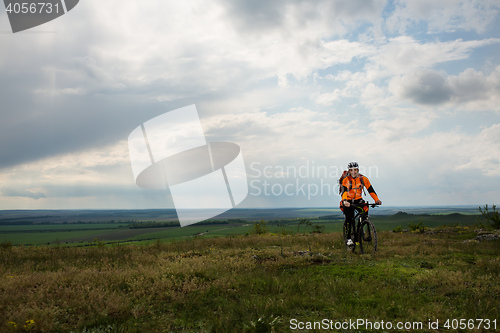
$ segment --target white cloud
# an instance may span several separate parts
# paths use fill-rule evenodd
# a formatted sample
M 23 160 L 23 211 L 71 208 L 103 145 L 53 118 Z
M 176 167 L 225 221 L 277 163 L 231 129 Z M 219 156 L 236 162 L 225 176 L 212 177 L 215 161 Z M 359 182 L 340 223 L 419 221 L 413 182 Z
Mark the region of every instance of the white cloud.
M 49 157 L 33 162 L 22 164 L 11 168 L 3 169 L 0 175 L 0 188 L 4 187 L 15 186 L 25 187 L 34 186 L 39 188 L 51 183 L 59 184 L 63 186 L 78 185 L 89 185 L 101 187 L 126 183 L 125 177 L 130 178 L 133 183 L 133 177 L 130 168 L 130 162 L 128 156 L 128 150 L 126 141 L 120 141 L 119 143 L 111 145 L 78 152 Z M 118 173 L 112 171 L 120 168 L 124 169 Z
M 315 103 L 326 106 L 330 106 L 334 104 L 332 103 L 340 100 L 343 95 L 344 97 L 344 95 L 340 89 L 335 89 L 332 93 L 314 94 L 313 97 Z
M 500 124 L 495 124 L 482 130 L 478 136 L 469 138 L 468 142 L 461 147 L 461 154 L 463 158 L 462 163 L 458 163 L 453 169 L 460 170 L 478 170 L 483 174 L 492 177 L 500 177 Z
M 356 72 L 345 70 L 340 71 L 334 75 L 329 74 L 324 78 L 333 78 L 336 87 L 329 91 L 313 93 L 311 97 L 318 105 L 331 106 L 347 98 L 359 98 L 364 105 L 371 109 L 398 107 L 400 103 L 406 100 L 419 105 L 431 105 L 444 104 L 451 101 L 455 106 L 459 100 L 472 95 L 471 91 L 465 93 L 461 92 L 462 81 L 469 81 L 463 75 L 471 75 L 466 72 L 455 79 L 451 76 L 449 81 L 445 74 L 432 69 L 437 64 L 469 58 L 473 50 L 488 45 L 499 43 L 500 39 L 493 39 L 470 41 L 456 40 L 448 42 L 441 42 L 437 41 L 428 43 L 420 42 L 407 35 L 389 40 L 385 43 L 378 43 L 364 48 L 365 52 L 359 54 L 366 60 L 364 68 Z M 487 99 L 493 102 L 484 103 L 481 109 L 489 107 L 493 109 L 498 108 L 494 103 L 498 94 L 495 92 L 497 70 L 487 79 L 482 79 L 484 85 L 491 86 L 488 90 L 483 91 L 483 97 L 489 93 Z M 480 74 L 476 74 L 476 80 L 480 80 Z
M 437 115 L 432 111 L 413 108 L 392 108 L 384 113 L 380 112 L 372 112 L 372 116 L 376 119 L 370 123 L 369 127 L 374 131 L 377 138 L 382 140 L 383 145 L 391 142 L 408 140 L 421 131 L 427 129 L 432 122 L 437 118 Z
M 203 123 L 209 137 L 216 139 L 221 139 L 236 142 L 241 145 L 246 159 L 252 160 L 265 161 L 269 163 L 274 163 L 282 159 L 289 161 L 295 161 L 305 158 L 314 159 L 315 155 L 324 158 L 340 155 L 339 153 L 346 150 L 342 145 L 347 137 L 356 137 L 359 133 L 354 122 L 343 124 L 336 120 L 334 114 L 327 114 L 301 108 L 297 108 L 274 114 L 268 114 L 262 111 L 242 114 L 215 116 L 205 119 Z M 220 135 L 215 137 L 210 133 L 217 133 Z
M 387 44 L 380 46 L 379 51 L 371 58 L 371 62 L 367 69 L 375 72 L 380 76 L 400 75 L 406 73 L 425 68 L 430 68 L 437 64 L 458 60 L 463 60 L 468 58 L 473 50 L 477 48 L 493 44 L 500 43 L 500 39 L 496 39 L 474 40 L 466 41 L 459 39 L 447 42 L 442 42 L 438 41 L 432 42 L 420 42 L 409 36 L 401 36 L 389 40 Z
M 373 107 L 374 109 L 383 108 L 386 103 L 385 101 L 387 97 L 387 93 L 385 89 L 371 82 L 366 85 L 366 86 L 362 94 L 360 99 L 365 105 L 369 107 Z
M 448 79 L 449 84 L 453 92 L 451 102 L 453 106 L 460 109 L 473 110 L 491 110 L 500 111 L 500 65 L 493 72 L 488 75 L 482 73 L 471 68 L 466 69 L 465 71 L 456 76 L 450 76 Z
M 402 34 L 407 33 L 419 23 L 423 23 L 427 24 L 427 28 L 429 33 L 446 32 L 452 32 L 457 30 L 474 31 L 481 33 L 485 31 L 498 15 L 500 8 L 498 1 L 492 0 L 466 0 L 462 1 L 448 0 L 435 1 L 431 0 L 401 0 L 395 2 L 395 9 L 386 21 L 386 26 L 390 31 Z

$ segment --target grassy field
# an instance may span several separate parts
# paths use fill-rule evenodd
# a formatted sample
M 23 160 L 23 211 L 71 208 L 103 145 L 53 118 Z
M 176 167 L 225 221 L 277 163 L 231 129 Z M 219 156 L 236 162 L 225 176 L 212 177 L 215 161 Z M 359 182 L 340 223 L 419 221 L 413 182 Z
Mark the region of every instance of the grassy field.
M 332 331 L 356 332 L 360 331 L 459 332 L 498 332 L 500 308 L 500 241 L 469 241 L 475 238 L 474 226 L 436 228 L 432 233 L 394 233 L 390 231 L 379 231 L 379 251 L 376 256 L 358 255 L 346 252 L 339 233 L 311 234 L 307 232 L 289 235 L 273 234 L 238 236 L 233 235 L 214 237 L 198 236 L 170 242 L 155 241 L 148 245 L 130 244 L 105 245 L 100 243 L 85 247 L 12 246 L 4 243 L 0 249 L 0 332 L 291 332 L 293 328 L 304 327 L 315 322 L 332 325 Z M 474 330 L 449 330 L 444 327 L 448 319 L 489 319 L 490 330 L 486 330 L 486 322 L 474 321 Z M 393 330 L 371 329 L 367 326 L 359 326 L 355 329 L 335 329 L 335 325 L 341 325 L 357 319 L 367 320 L 376 325 L 382 323 L 394 325 Z M 398 323 L 412 329 L 396 330 Z M 440 328 L 434 329 L 428 325 L 438 321 Z

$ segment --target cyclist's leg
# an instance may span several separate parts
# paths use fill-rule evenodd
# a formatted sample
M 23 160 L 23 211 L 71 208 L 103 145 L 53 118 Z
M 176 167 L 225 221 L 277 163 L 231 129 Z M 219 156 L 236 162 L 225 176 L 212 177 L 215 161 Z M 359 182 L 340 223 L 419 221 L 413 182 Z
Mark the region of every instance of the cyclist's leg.
M 351 207 L 344 207 L 344 212 L 345 218 L 344 225 L 346 226 L 347 232 L 347 239 L 352 239 L 352 235 L 354 231 L 354 223 L 353 219 L 354 215 L 354 209 Z
M 352 233 L 351 233 L 353 241 L 359 241 L 357 235 L 357 229 L 356 222 L 354 218 L 354 217 L 357 212 L 358 211 L 354 208 L 352 208 L 352 223 L 351 221 L 352 229 Z M 356 205 L 362 204 L 365 201 L 362 199 L 357 199 L 353 201 L 353 204 Z
M 345 208 L 344 207 L 344 212 L 343 212 L 345 216 L 344 223 L 344 230 L 348 231 L 347 232 L 347 238 L 351 237 L 350 236 L 350 227 L 348 221 L 347 215 L 348 217 L 348 215 L 345 210 L 347 209 Z

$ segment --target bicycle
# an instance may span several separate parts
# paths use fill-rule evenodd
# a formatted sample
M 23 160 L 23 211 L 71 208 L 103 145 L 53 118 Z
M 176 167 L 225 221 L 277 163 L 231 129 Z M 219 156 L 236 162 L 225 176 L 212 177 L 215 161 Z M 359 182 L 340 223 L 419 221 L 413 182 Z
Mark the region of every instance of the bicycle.
M 359 244 L 360 254 L 374 254 L 377 250 L 377 233 L 374 225 L 368 218 L 368 207 L 370 206 L 374 208 L 379 205 L 373 203 L 364 202 L 359 204 L 355 204 L 351 203 L 351 206 L 357 210 L 353 219 L 355 228 L 354 229 L 353 242 L 354 244 L 350 246 L 347 245 L 347 240 L 348 230 L 345 222 L 343 225 L 343 240 L 347 250 L 350 250 L 354 253 Z

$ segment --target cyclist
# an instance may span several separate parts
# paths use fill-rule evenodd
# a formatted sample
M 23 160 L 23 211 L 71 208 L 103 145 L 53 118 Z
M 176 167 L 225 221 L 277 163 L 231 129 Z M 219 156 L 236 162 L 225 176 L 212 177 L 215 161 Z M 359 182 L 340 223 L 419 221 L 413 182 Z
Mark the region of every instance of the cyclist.
M 352 162 L 348 164 L 348 176 L 343 179 L 341 186 L 342 199 L 340 207 L 345 216 L 345 224 L 347 228 L 347 245 L 350 246 L 354 245 L 351 235 L 355 228 L 353 219 L 355 214 L 354 209 L 350 204 L 359 204 L 364 202 L 362 195 L 363 187 L 366 187 L 370 195 L 375 201 L 376 205 L 381 205 L 381 202 L 367 177 L 364 176 L 359 173 L 359 167 L 357 162 Z

